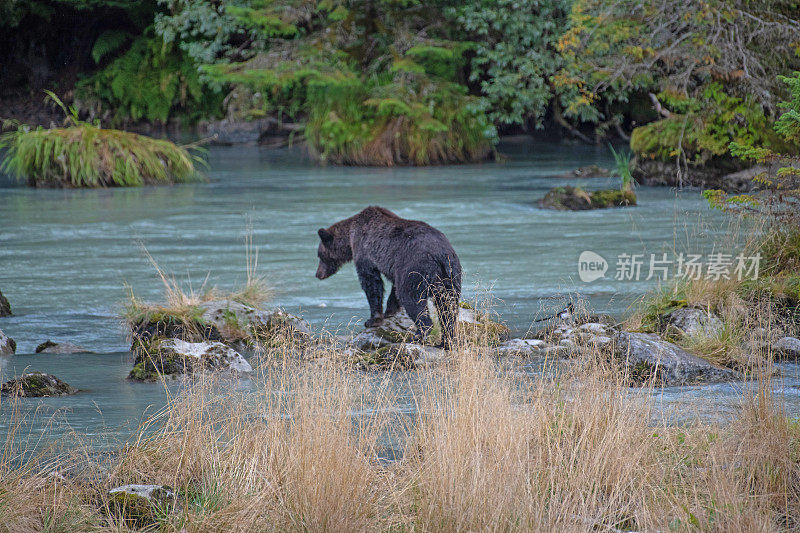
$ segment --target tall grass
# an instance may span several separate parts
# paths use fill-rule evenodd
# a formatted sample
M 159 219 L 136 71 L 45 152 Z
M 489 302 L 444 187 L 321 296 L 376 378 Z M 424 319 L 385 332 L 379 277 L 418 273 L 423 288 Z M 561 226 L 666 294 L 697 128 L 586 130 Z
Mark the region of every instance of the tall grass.
M 621 180 L 621 191 L 632 191 L 636 183 L 631 172 L 631 162 L 633 155 L 630 150 L 620 150 L 618 153 L 610 143 L 609 148 L 615 160 L 615 169 Z
M 109 504 L 107 489 L 127 483 L 160 483 L 177 489 L 179 503 L 173 511 L 154 515 L 151 529 L 162 531 L 501 531 L 775 531 L 796 529 L 800 498 L 800 429 L 772 394 L 770 380 L 762 378 L 732 423 L 722 426 L 699 423 L 675 428 L 655 421 L 650 396 L 631 395 L 621 379 L 614 379 L 590 357 L 569 373 L 536 379 L 502 369 L 483 349 L 454 352 L 448 365 L 399 376 L 358 373 L 330 363 L 309 365 L 287 357 L 280 366 L 259 365 L 249 394 L 223 380 L 199 379 L 149 420 L 102 475 L 90 465 L 81 476 L 52 476 L 53 464 L 30 462 L 24 467 L 1 464 L 0 530 L 120 530 L 130 526 Z M 402 461 L 387 463 L 376 456 L 387 443 L 406 452 Z M 415 417 L 401 415 L 410 403 L 418 409 Z
M 81 187 L 138 186 L 197 181 L 201 179 L 196 167 L 204 161 L 196 154 L 189 153 L 192 148 L 178 146 L 167 140 L 155 139 L 124 131 L 107 129 L 79 120 L 74 108 L 67 109 L 53 93 L 47 95 L 65 110 L 67 127 L 46 129 L 42 127 L 33 128 L 15 121 L 6 121 L 3 128 L 8 130 L 0 136 L 0 149 L 6 149 L 0 169 L 21 179 L 36 187 Z

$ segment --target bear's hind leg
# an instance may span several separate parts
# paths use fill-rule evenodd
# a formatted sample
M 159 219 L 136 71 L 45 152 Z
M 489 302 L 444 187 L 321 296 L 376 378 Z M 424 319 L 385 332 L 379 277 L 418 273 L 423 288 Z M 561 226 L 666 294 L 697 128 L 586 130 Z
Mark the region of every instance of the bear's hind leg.
M 414 336 L 414 341 L 421 342 L 429 334 L 433 324 L 428 312 L 427 303 L 427 299 L 416 299 L 416 297 L 410 297 L 400 296 L 400 302 L 405 309 L 409 316 L 414 322 L 417 330 Z
M 401 307 L 396 295 L 395 287 L 393 285 L 388 298 L 386 305 L 386 309 L 384 313 L 384 317 L 390 317 L 396 315 L 400 311 Z

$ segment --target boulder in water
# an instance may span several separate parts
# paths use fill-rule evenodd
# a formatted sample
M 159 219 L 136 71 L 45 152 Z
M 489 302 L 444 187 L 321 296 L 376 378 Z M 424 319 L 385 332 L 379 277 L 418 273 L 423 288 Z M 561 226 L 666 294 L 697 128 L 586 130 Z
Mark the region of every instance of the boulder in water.
M 58 354 L 92 353 L 80 346 L 68 342 L 58 343 L 48 340 L 36 346 L 35 353 Z
M 218 341 L 188 342 L 177 339 L 158 339 L 145 345 L 141 343 L 137 353 L 134 367 L 129 375 L 129 379 L 136 381 L 152 381 L 163 375 L 173 377 L 202 371 L 227 372 L 236 375 L 249 373 L 253 368 L 238 352 Z
M 615 353 L 628 371 L 632 384 L 645 383 L 654 378 L 656 384 L 665 386 L 686 385 L 730 381 L 740 377 L 735 371 L 716 366 L 687 352 L 678 346 L 665 340 L 654 334 L 621 332 L 614 337 Z
M 636 196 L 632 191 L 613 189 L 588 192 L 579 187 L 567 186 L 552 188 L 540 202 L 541 207 L 550 209 L 575 211 L 636 205 L 637 201 Z
M 202 303 L 179 315 L 167 309 L 145 312 L 131 321 L 131 329 L 134 338 L 132 350 L 137 351 L 139 342 L 161 338 L 177 338 L 192 342 L 211 341 L 220 341 L 238 348 L 271 346 L 289 341 L 306 341 L 312 332 L 304 320 L 278 309 L 266 311 L 231 300 L 210 300 Z
M 52 375 L 40 372 L 31 372 L 6 382 L 0 385 L 0 393 L 8 396 L 31 397 L 42 397 L 61 396 L 74 394 L 79 391 L 72 387 L 67 383 Z

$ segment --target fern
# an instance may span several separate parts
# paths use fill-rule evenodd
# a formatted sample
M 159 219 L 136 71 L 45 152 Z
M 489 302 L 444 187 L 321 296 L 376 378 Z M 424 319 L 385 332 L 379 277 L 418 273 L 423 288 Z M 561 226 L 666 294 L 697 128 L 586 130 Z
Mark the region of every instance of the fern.
M 124 45 L 131 40 L 133 36 L 128 31 L 114 30 L 109 30 L 102 33 L 97 39 L 92 47 L 91 54 L 94 61 L 99 64 L 103 58 L 110 54 L 118 51 Z
M 126 53 L 110 62 L 105 68 L 93 76 L 80 82 L 77 87 L 78 98 L 84 102 L 98 101 L 102 107 L 113 109 L 115 122 L 127 119 L 165 122 L 175 116 L 185 117 L 191 120 L 218 115 L 221 109 L 223 95 L 207 86 L 201 79 L 194 61 L 174 43 L 164 43 L 160 38 L 152 37 L 148 31 L 145 36 L 136 39 Z

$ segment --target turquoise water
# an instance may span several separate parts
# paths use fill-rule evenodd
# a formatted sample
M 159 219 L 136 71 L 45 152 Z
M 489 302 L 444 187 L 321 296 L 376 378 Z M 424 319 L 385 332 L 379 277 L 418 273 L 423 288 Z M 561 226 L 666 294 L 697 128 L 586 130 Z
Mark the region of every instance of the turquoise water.
M 0 319 L 0 329 L 18 342 L 18 356 L 0 359 L 0 378 L 5 380 L 26 369 L 52 372 L 85 392 L 71 397 L 28 401 L 26 408 L 58 413 L 58 417 L 78 433 L 124 437 L 145 415 L 163 406 L 165 391 L 160 384 L 134 384 L 124 380 L 131 365 L 126 334 L 119 317 L 129 286 L 141 300 L 159 301 L 163 286 L 142 251 L 143 245 L 161 266 L 187 287 L 230 289 L 245 279 L 245 237 L 250 231 L 258 253 L 258 270 L 275 290 L 274 303 L 307 319 L 316 328 L 342 332 L 359 326 L 367 317 L 367 306 L 352 265 L 325 281 L 315 279 L 317 230 L 373 204 L 386 207 L 405 217 L 424 220 L 446 233 L 459 254 L 465 273 L 465 296 L 492 301 L 493 308 L 516 333 L 525 332 L 536 317 L 559 308 L 565 296 L 581 295 L 595 311 L 622 315 L 634 299 L 657 284 L 656 280 L 625 281 L 612 279 L 618 254 L 705 252 L 726 234 L 721 214 L 710 211 L 697 191 L 678 192 L 664 188 L 639 188 L 639 207 L 581 212 L 560 212 L 538 209 L 536 201 L 555 185 L 581 184 L 593 189 L 617 185 L 616 179 L 562 179 L 555 176 L 590 163 L 612 166 L 607 148 L 524 142 L 501 145 L 509 160 L 504 163 L 416 168 L 361 168 L 319 167 L 296 150 L 272 150 L 243 146 L 210 148 L 207 183 L 158 188 L 90 190 L 32 190 L 0 176 L 0 289 L 11 302 L 15 317 Z M 587 284 L 579 281 L 577 259 L 583 250 L 594 250 L 610 262 L 607 277 Z M 719 405 L 729 406 L 740 392 L 733 386 L 724 385 L 674 393 L 676 398 L 719 398 Z M 31 355 L 36 345 L 48 339 L 73 342 L 96 353 L 78 355 Z M 42 420 L 29 426 L 34 433 L 43 430 Z M 790 384 L 784 392 L 792 399 L 798 395 Z

